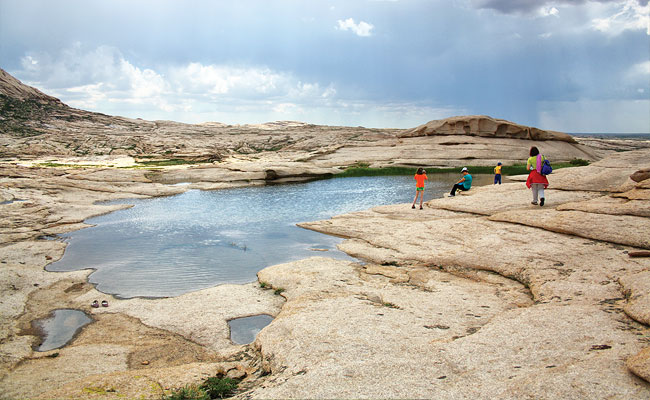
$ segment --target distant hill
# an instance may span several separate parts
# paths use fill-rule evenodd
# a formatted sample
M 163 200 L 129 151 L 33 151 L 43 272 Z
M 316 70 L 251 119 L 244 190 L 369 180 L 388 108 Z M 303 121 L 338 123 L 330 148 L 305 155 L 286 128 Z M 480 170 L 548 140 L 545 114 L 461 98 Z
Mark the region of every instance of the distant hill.
M 367 163 L 375 166 L 414 165 L 444 166 L 457 165 L 491 165 L 499 161 L 512 164 L 524 158 L 533 142 L 544 147 L 554 160 L 595 159 L 600 158 L 565 133 L 547 131 L 485 116 L 463 116 L 431 121 L 413 129 L 379 129 L 359 127 L 326 126 L 290 121 L 282 121 L 252 125 L 230 125 L 213 122 L 198 124 L 187 124 L 170 121 L 151 121 L 106 115 L 70 107 L 59 100 L 23 83 L 0 68 L 0 158 L 7 160 L 78 158 L 129 156 L 142 160 L 178 159 L 193 162 L 215 162 L 230 156 L 253 160 L 258 160 L 262 153 L 285 160 L 307 161 L 326 167 Z
M 575 139 L 566 133 L 544 130 L 532 127 L 522 125 L 509 121 L 501 119 L 497 119 L 487 116 L 480 115 L 478 116 L 460 116 L 448 118 L 440 120 L 434 120 L 407 131 L 400 135 L 402 137 L 409 137 L 443 135 L 458 135 L 488 137 L 524 139 L 533 140 L 555 140 L 576 143 Z
M 2 69 L 0 69 L 0 95 L 2 95 L 15 100 L 33 100 L 48 103 L 58 103 L 62 104 L 59 99 L 47 95 L 35 88 L 24 84 Z

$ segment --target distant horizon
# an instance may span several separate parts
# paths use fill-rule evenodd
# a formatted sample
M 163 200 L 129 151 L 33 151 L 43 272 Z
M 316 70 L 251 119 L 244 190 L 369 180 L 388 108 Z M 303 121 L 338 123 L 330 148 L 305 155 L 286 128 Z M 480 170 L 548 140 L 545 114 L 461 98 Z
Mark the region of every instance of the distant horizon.
M 217 0 L 112 0 L 108 2 L 25 0 L 0 2 L 0 66 L 21 81 L 62 100 L 72 107 L 110 115 L 197 124 L 209 121 L 237 125 L 286 120 L 305 121 L 319 125 L 409 129 L 432 120 L 455 116 L 483 114 L 546 130 L 565 132 L 645 132 L 650 126 L 650 3 L 646 0 L 451 0 L 309 0 L 247 0 L 246 4 Z
M 158 119 L 152 120 L 140 117 L 130 117 L 122 115 L 107 114 L 102 112 L 73 107 L 57 97 L 47 93 L 46 90 L 30 85 L 28 85 L 40 91 L 45 95 L 56 98 L 67 106 L 84 111 L 89 112 L 97 113 L 113 117 L 134 119 L 153 122 L 158 121 L 166 121 L 178 123 L 194 125 L 207 124 L 220 124 L 228 126 L 240 126 L 263 125 L 282 122 L 308 124 L 322 126 L 336 126 L 353 127 L 350 125 L 339 125 L 321 124 L 308 121 L 292 120 L 277 120 L 261 122 L 243 123 L 235 123 L 233 124 L 220 121 L 206 121 L 194 123 L 179 121 L 171 119 Z M 650 136 L 650 131 L 646 132 L 572 132 L 558 131 L 570 135 L 593 136 L 598 136 L 602 135 L 609 136 Z M 369 129 L 399 129 L 408 130 L 427 123 L 435 119 L 430 119 L 417 125 L 405 128 L 387 127 L 377 127 L 357 125 L 359 127 Z M 473 114 L 469 115 L 451 115 L 446 117 L 438 118 L 437 119 L 443 119 L 456 117 L 475 116 L 484 116 L 496 119 L 504 119 L 485 114 Z M 549 130 L 542 127 L 534 127 L 543 130 Z M 516 121 L 508 121 L 518 124 L 521 124 Z

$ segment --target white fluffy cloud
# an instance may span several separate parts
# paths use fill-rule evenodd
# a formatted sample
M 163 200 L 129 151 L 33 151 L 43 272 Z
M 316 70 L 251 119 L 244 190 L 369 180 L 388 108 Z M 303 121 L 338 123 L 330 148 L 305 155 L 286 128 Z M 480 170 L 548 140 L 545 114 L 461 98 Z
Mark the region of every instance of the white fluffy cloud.
M 345 31 L 349 30 L 359 36 L 366 37 L 371 36 L 374 28 L 372 24 L 362 21 L 357 24 L 353 18 L 349 18 L 345 20 L 337 20 L 338 24 L 337 29 Z
M 650 4 L 646 2 L 644 6 L 637 0 L 627 0 L 619 2 L 619 6 L 616 12 L 612 15 L 601 18 L 595 18 L 592 22 L 592 27 L 597 30 L 612 35 L 618 35 L 627 30 L 645 30 L 647 35 L 650 35 Z
M 560 13 L 560 12 L 556 7 L 552 7 L 548 8 L 545 7 L 540 9 L 540 14 L 543 16 L 551 16 L 558 17 Z
M 116 48 L 105 46 L 89 49 L 78 43 L 56 56 L 33 53 L 23 57 L 21 71 L 10 71 L 26 83 L 32 85 L 74 107 L 103 113 L 151 120 L 162 119 L 193 123 L 212 121 L 231 123 L 257 123 L 287 119 L 329 124 L 358 125 L 361 119 L 369 126 L 386 127 L 412 127 L 434 118 L 443 118 L 452 114 L 461 114 L 466 111 L 408 103 L 384 104 L 380 102 L 358 98 L 344 98 L 333 84 L 304 81 L 289 72 L 273 70 L 267 67 L 221 65 L 193 62 L 181 65 L 145 68 L 134 65 Z

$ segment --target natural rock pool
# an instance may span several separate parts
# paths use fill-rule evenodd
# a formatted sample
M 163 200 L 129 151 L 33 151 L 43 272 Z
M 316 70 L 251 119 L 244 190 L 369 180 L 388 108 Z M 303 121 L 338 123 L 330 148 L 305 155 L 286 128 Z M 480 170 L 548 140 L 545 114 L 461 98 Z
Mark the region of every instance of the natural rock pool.
M 67 271 L 91 268 L 97 270 L 88 278 L 100 291 L 123 297 L 169 297 L 225 283 L 245 283 L 254 281 L 258 271 L 268 266 L 318 255 L 344 259 L 349 257 L 335 248 L 342 239 L 299 228 L 296 223 L 323 219 L 380 205 L 412 202 L 415 192 L 414 176 L 384 176 L 378 177 L 340 178 L 303 183 L 211 191 L 192 190 L 176 196 L 138 200 L 124 200 L 135 207 L 87 220 L 92 227 L 62 235 L 68 245 L 62 259 L 47 266 L 48 271 Z M 460 174 L 437 174 L 429 176 L 424 201 L 443 196 L 459 178 Z M 490 183 L 492 176 L 475 176 L 474 185 Z
M 228 323 L 230 330 L 230 337 L 233 342 L 237 344 L 248 344 L 253 342 L 259 332 L 273 320 L 273 317 L 269 315 L 256 315 L 254 316 L 238 318 L 228 321 Z
M 58 309 L 53 312 L 52 316 L 44 319 L 35 321 L 34 324 L 37 329 L 43 333 L 44 340 L 36 350 L 43 352 L 59 348 L 65 346 L 79 331 L 82 327 L 93 321 L 83 312 L 78 310 L 66 309 Z

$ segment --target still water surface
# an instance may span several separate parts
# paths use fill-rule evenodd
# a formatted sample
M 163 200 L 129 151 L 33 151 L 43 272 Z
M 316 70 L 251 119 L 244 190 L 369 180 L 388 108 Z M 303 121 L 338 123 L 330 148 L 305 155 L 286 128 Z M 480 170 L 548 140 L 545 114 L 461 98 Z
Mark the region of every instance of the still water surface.
M 37 350 L 43 352 L 59 348 L 65 346 L 79 331 L 82 327 L 93 321 L 83 312 L 78 310 L 66 309 L 58 309 L 53 312 L 52 316 L 44 319 L 33 322 L 42 332 L 44 337 L 43 341 Z
M 350 258 L 335 248 L 342 239 L 299 228 L 296 223 L 330 218 L 335 215 L 361 210 L 380 205 L 412 202 L 415 191 L 414 176 L 339 178 L 305 183 L 210 191 L 192 190 L 176 196 L 122 202 L 136 205 L 131 208 L 87 220 L 93 227 L 62 235 L 68 243 L 63 259 L 46 267 L 51 271 L 67 271 L 91 268 L 97 270 L 88 278 L 100 291 L 122 297 L 169 297 L 225 283 L 245 283 L 254 281 L 258 271 L 268 266 L 314 256 L 324 256 L 345 259 Z M 460 174 L 438 174 L 430 176 L 426 186 L 425 201 L 444 195 L 458 178 Z M 489 183 L 492 176 L 474 176 L 474 185 Z M 405 212 L 418 212 L 407 205 Z M 323 252 L 314 249 L 328 249 Z

